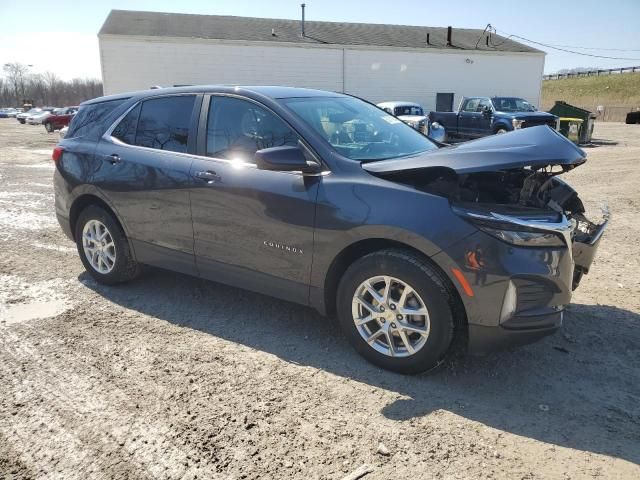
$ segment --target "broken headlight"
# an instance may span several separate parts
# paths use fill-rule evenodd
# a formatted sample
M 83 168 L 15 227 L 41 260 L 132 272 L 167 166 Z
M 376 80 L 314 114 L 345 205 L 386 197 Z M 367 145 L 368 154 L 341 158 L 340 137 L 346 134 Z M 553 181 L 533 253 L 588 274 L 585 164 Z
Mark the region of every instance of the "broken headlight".
M 509 230 L 492 228 L 484 225 L 477 225 L 480 230 L 508 243 L 525 247 L 561 247 L 565 245 L 561 237 L 554 233 L 550 232 L 525 231 Z
M 451 210 L 473 224 L 482 231 L 498 239 L 510 244 L 525 247 L 565 247 L 571 243 L 570 233 L 575 226 L 564 215 L 526 212 L 515 212 L 508 214 L 498 213 L 490 209 L 480 210 L 463 208 L 455 205 Z

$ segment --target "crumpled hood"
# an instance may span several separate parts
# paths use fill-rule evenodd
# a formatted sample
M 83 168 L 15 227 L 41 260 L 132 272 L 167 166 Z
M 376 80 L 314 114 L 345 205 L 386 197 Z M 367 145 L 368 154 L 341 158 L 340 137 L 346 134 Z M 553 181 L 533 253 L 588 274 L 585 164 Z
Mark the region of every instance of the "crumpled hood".
M 460 174 L 528 167 L 543 167 L 549 165 L 559 165 L 572 168 L 586 162 L 586 153 L 556 131 L 546 126 L 536 126 L 499 135 L 495 135 L 403 158 L 362 163 L 362 168 L 373 174 L 429 168 L 449 168 Z

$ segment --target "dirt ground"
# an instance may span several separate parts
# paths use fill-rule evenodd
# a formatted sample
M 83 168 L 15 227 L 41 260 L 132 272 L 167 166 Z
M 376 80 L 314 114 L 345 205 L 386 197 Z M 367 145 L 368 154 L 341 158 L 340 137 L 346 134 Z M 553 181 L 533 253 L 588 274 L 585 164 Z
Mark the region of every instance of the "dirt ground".
M 536 344 L 482 358 L 458 358 L 431 374 L 403 377 L 368 365 L 346 344 L 335 323 L 309 309 L 248 292 L 152 268 L 132 284 L 118 287 L 99 286 L 84 272 L 73 243 L 64 237 L 54 218 L 51 151 L 58 135 L 47 135 L 44 128 L 18 124 L 14 119 L 0 119 L 0 478 L 90 479 L 94 478 L 341 479 L 367 464 L 365 479 L 506 479 L 640 479 L 640 126 L 598 123 L 595 133 L 600 145 L 587 149 L 590 162 L 565 176 L 597 215 L 599 201 L 607 200 L 614 216 L 591 272 L 576 292 L 563 331 Z

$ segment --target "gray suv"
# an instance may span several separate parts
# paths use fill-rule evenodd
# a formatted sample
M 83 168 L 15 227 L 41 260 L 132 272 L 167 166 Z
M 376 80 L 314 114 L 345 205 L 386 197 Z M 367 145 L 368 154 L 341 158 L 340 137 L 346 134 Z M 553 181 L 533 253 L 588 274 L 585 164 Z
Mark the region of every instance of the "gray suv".
M 324 314 L 336 315 L 349 341 L 365 358 L 382 367 L 405 373 L 421 372 L 436 366 L 454 343 L 465 342 L 473 353 L 529 342 L 559 329 L 565 308 L 582 275 L 588 272 L 606 223 L 588 221 L 577 193 L 557 176 L 585 162 L 585 153 L 546 125 L 453 146 L 439 145 L 374 105 L 348 95 L 296 88 L 203 86 L 151 90 L 94 99 L 83 104 L 53 154 L 56 213 L 63 231 L 75 241 L 85 269 L 99 282 L 112 285 L 134 279 L 143 263 L 194 275 L 314 307 Z

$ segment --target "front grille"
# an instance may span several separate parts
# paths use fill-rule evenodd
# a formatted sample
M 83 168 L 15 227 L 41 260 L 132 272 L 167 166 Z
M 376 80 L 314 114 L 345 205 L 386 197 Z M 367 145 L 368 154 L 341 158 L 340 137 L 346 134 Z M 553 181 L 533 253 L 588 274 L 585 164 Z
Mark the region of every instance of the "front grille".
M 557 287 L 552 283 L 539 280 L 527 279 L 514 279 L 517 291 L 517 304 L 516 311 L 519 312 L 548 306 L 557 290 Z

